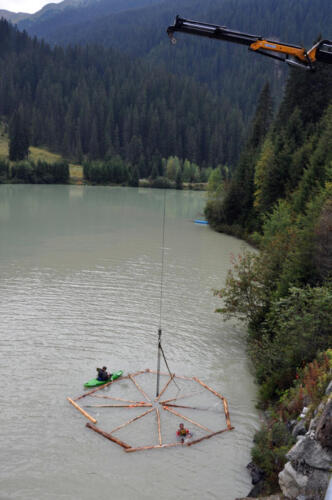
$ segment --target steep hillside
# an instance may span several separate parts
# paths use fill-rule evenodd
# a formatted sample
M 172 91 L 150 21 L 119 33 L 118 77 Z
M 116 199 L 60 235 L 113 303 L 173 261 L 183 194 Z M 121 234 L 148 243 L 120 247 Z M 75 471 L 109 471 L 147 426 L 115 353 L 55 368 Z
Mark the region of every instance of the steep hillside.
M 29 25 L 23 22 L 18 25 L 27 29 L 30 33 L 46 39 L 52 43 L 97 43 L 107 46 L 114 47 L 131 55 L 148 61 L 154 66 L 160 66 L 177 75 L 187 75 L 203 83 L 229 103 L 243 124 L 247 124 L 253 113 L 257 97 L 265 82 L 269 79 L 276 102 L 280 101 L 287 71 L 283 63 L 275 62 L 248 52 L 245 48 L 226 43 L 200 39 L 188 36 L 178 35 L 178 43 L 175 47 L 171 46 L 165 32 L 168 25 L 172 23 L 176 14 L 189 18 L 228 26 L 232 28 L 310 47 L 321 32 L 326 38 L 331 37 L 332 13 L 329 0 L 315 0 L 304 4 L 302 0 L 215 0 L 179 0 L 155 1 L 141 0 L 139 9 L 128 10 L 129 6 L 137 6 L 137 2 L 121 2 L 121 12 L 116 11 L 119 1 L 106 2 L 102 0 L 95 5 L 92 15 L 90 8 L 68 11 L 64 14 Z
M 232 109 L 220 99 L 214 96 L 206 88 L 185 77 L 177 78 L 159 69 L 152 69 L 148 66 L 112 50 L 95 47 L 58 48 L 52 49 L 44 43 L 33 40 L 13 28 L 5 21 L 0 21 L 0 114 L 10 123 L 18 112 L 20 121 L 29 132 L 31 144 L 35 146 L 43 145 L 70 158 L 101 159 L 118 155 L 124 160 L 139 167 L 141 176 L 149 175 L 154 163 L 173 155 L 196 162 L 202 166 L 234 162 L 242 135 L 241 122 L 235 118 L 221 121 L 220 116 L 231 116 Z

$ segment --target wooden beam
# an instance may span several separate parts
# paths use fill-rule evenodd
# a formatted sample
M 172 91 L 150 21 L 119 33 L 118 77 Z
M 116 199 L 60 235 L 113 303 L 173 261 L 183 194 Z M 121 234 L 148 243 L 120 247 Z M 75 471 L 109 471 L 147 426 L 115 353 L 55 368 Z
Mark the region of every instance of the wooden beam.
M 162 443 L 161 428 L 160 416 L 160 413 L 159 408 L 156 408 L 157 419 L 158 429 L 159 444 L 161 447 Z
M 151 402 L 151 400 L 148 396 L 143 390 L 137 382 L 133 377 L 132 375 L 128 375 L 129 379 L 130 378 L 137 388 L 142 394 L 146 399 L 147 401 Z
M 99 404 L 93 405 L 85 405 L 86 408 L 131 408 L 152 407 L 152 404 L 146 403 L 142 404 L 132 404 L 126 405 L 116 404 L 110 405 L 112 404 L 106 405 L 108 404 L 102 405 L 97 405 Z
M 161 401 L 160 400 L 160 404 L 165 404 L 170 402 L 175 401 L 182 399 L 188 398 L 192 396 L 196 395 L 202 392 L 203 391 L 197 391 L 195 392 L 181 396 L 172 398 L 167 400 Z
M 106 438 L 107 439 L 119 445 L 125 449 L 128 450 L 131 448 L 128 444 L 116 438 L 110 434 L 103 431 L 94 425 L 87 423 L 86 426 L 87 427 Z
M 180 442 L 178 443 L 173 443 L 158 445 L 154 445 L 141 447 L 126 449 L 125 451 L 129 453 L 132 452 L 148 450 L 155 449 L 159 449 L 173 447 L 180 446 L 184 446 L 184 444 Z
M 84 410 L 76 403 L 71 398 L 67 397 L 67 400 L 83 415 L 92 422 L 95 423 L 97 423 L 97 420 L 90 415 Z
M 207 408 L 202 408 L 189 406 L 179 405 L 167 403 L 166 406 L 174 408 L 180 408 L 189 409 L 205 411 L 211 411 L 211 409 Z M 165 403 L 161 403 L 161 405 L 165 405 Z
M 209 432 L 213 432 L 213 431 L 189 418 L 179 413 L 165 405 L 163 405 L 163 409 L 191 423 L 196 426 Z
M 111 435 L 112 434 L 120 429 L 125 427 L 135 421 L 141 418 L 155 410 L 155 408 L 151 408 L 151 409 L 136 417 L 128 421 L 123 424 L 122 424 L 111 431 Z
M 235 429 L 232 427 L 229 429 L 225 429 L 215 432 L 212 433 L 196 440 L 187 442 L 186 444 L 187 446 L 191 446 L 200 442 L 204 440 L 209 439 L 212 437 L 228 431 Z
M 171 376 L 166 384 L 157 398 L 155 398 L 155 402 L 158 402 L 160 399 L 162 395 L 163 395 L 167 388 L 174 378 L 175 374 L 171 374 L 173 375 Z
M 214 390 L 199 379 L 196 377 L 195 377 L 192 379 L 204 387 L 215 395 L 223 401 L 224 399 L 224 397 L 216 391 Z
M 108 396 L 98 395 L 91 395 L 91 397 L 103 399 L 106 399 L 111 400 L 124 402 L 128 403 L 139 404 L 146 404 L 145 402 L 141 401 L 127 400 L 125 399 Z
M 228 404 L 227 400 L 226 401 L 225 397 L 223 401 L 225 414 L 227 426 L 230 430 L 232 428 L 230 418 Z

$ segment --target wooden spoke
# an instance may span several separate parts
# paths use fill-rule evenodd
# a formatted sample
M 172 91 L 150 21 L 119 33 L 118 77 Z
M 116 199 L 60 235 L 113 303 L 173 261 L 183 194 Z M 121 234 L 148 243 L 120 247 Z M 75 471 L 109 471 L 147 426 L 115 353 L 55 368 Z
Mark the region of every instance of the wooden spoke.
M 97 395 L 91 395 L 91 397 L 104 399 L 108 399 L 111 400 L 124 402 L 136 404 L 145 404 L 145 402 L 139 401 L 130 400 L 119 398 L 109 396 Z
M 122 424 L 115 428 L 111 431 L 112 434 L 120 429 L 125 427 L 133 422 L 137 420 L 154 411 L 155 411 L 155 408 L 151 408 L 151 409 L 140 415 Z
M 174 397 L 174 398 L 162 401 L 160 401 L 160 404 L 165 404 L 171 402 L 176 401 L 187 398 L 191 397 L 198 394 L 203 391 L 198 391 L 188 394 L 177 397 Z
M 179 408 L 189 409 L 205 411 L 212 411 L 208 408 L 203 408 L 188 406 L 172 404 L 170 404 L 169 403 L 165 406 Z M 160 404 L 164 405 L 166 404 L 162 403 Z
M 128 375 L 129 379 L 130 378 L 137 388 L 142 394 L 146 399 L 147 401 L 151 402 L 151 400 L 148 396 L 143 390 L 141 387 L 133 377 L 132 375 Z
M 156 408 L 157 419 L 158 429 L 159 444 L 161 447 L 162 443 L 161 430 L 160 413 L 159 408 Z
M 179 413 L 164 405 L 163 404 L 163 409 L 170 412 L 179 417 L 191 423 L 196 426 L 209 432 L 213 432 L 213 431 L 189 418 Z
M 110 405 L 104 404 L 106 405 L 85 405 L 85 407 L 90 408 L 129 408 L 152 407 L 152 404 L 146 403 L 142 403 L 144 404 L 136 404 L 124 405 L 118 404 Z
M 175 374 L 173 374 L 169 379 L 168 381 L 162 390 L 157 398 L 155 398 L 155 402 L 158 402 L 160 399 L 162 395 L 163 395 L 167 388 L 174 378 Z

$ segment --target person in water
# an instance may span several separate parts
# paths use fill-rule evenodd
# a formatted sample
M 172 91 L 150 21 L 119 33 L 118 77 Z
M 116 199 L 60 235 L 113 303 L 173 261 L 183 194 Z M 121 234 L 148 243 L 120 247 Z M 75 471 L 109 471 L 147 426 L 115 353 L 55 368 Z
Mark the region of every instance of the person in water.
M 192 437 L 192 435 L 189 430 L 185 428 L 183 423 L 180 423 L 179 428 L 176 433 L 179 438 L 181 438 L 181 442 L 184 442 L 184 438 L 188 437 Z
M 107 367 L 104 366 L 102 369 L 98 368 L 96 369 L 98 373 L 97 380 L 101 381 L 105 381 L 109 380 L 109 379 L 111 375 L 107 371 Z

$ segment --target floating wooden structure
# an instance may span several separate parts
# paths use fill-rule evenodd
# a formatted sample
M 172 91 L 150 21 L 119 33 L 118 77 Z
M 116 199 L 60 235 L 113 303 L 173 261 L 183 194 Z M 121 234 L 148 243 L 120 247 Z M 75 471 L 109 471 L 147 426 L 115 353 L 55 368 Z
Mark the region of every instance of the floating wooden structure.
M 226 398 L 196 377 L 185 377 L 168 373 L 158 372 L 149 369 L 137 372 L 107 383 L 81 395 L 74 399 L 67 398 L 70 403 L 86 418 L 92 422 L 85 425 L 90 429 L 123 448 L 125 452 L 131 453 L 132 452 L 175 447 L 180 446 L 191 446 L 234 429 L 231 423 L 228 404 Z M 202 392 L 202 388 L 208 391 L 219 400 L 222 404 L 217 406 L 222 416 L 223 414 L 226 421 L 226 427 L 222 429 L 213 431 L 204 425 L 178 412 L 177 409 L 183 408 L 190 410 L 195 410 L 210 411 L 206 408 L 201 408 L 195 403 L 193 406 L 176 404 L 178 400 L 182 400 L 197 395 L 199 391 L 184 394 L 180 394 L 176 397 L 162 400 L 162 397 L 166 392 L 169 386 L 176 379 L 194 382 L 200 386 L 200 392 Z M 99 409 L 124 408 L 128 409 L 137 408 L 147 409 L 144 412 L 128 420 L 114 428 L 111 432 L 107 432 L 96 426 L 97 420 L 77 404 L 78 401 L 89 396 L 96 398 L 111 400 L 116 403 L 110 404 L 94 404 L 84 405 L 85 407 Z M 158 444 L 153 444 L 146 446 L 133 446 L 125 442 L 113 434 L 118 431 L 143 418 L 155 411 L 157 428 Z M 207 433 L 201 437 L 193 439 L 171 443 L 163 443 L 162 434 L 162 413 L 166 412 L 176 417 L 184 420 L 203 431 Z M 125 379 L 130 380 L 134 385 L 140 394 L 140 398 L 144 396 L 144 401 L 130 399 L 125 399 L 108 395 L 96 394 L 96 392 L 101 391 L 113 384 L 120 382 Z M 143 374 L 156 374 L 168 376 L 168 380 L 156 398 L 151 398 L 143 389 L 136 379 L 136 377 Z M 213 411 L 217 411 L 214 407 Z M 164 412 L 160 412 L 161 408 Z

